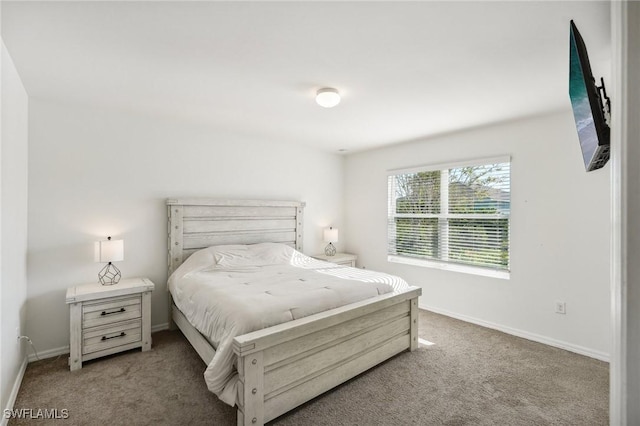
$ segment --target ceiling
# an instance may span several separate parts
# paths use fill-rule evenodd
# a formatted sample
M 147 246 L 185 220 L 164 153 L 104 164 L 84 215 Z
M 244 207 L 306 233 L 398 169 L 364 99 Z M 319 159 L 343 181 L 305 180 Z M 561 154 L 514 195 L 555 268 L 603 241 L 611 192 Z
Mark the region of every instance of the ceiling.
M 30 97 L 109 107 L 182 118 L 269 141 L 302 143 L 330 151 L 347 150 L 351 152 L 568 108 L 568 55 L 569 19 L 574 19 L 587 45 L 595 77 L 610 75 L 610 27 L 608 2 L 541 1 L 403 2 L 206 2 L 154 1 L 132 2 L 2 2 L 2 36 Z M 335 86 L 342 95 L 342 102 L 332 110 L 320 107 L 313 102 L 316 89 Z

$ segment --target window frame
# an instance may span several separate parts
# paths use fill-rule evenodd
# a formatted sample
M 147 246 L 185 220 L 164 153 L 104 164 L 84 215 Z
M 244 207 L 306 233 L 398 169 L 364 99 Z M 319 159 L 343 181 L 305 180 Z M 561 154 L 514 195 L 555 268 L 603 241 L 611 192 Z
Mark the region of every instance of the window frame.
M 387 258 L 389 262 L 453 271 L 503 279 L 510 279 L 512 246 L 511 241 L 511 204 L 510 202 L 508 214 L 501 213 L 491 214 L 471 214 L 449 213 L 448 205 L 449 197 L 448 193 L 449 189 L 448 175 L 450 169 L 505 163 L 509 163 L 509 200 L 511 201 L 511 174 L 512 160 L 510 154 L 501 156 L 480 158 L 446 163 L 441 163 L 405 168 L 387 170 Z M 437 259 L 422 257 L 404 256 L 390 253 L 390 246 L 391 228 L 388 223 L 398 217 L 415 217 L 438 218 L 438 234 L 439 248 L 444 250 L 448 258 L 449 220 L 458 218 L 463 219 L 508 219 L 508 242 L 509 262 L 506 269 L 494 268 L 487 266 L 450 262 L 446 259 Z M 400 214 L 391 212 L 391 203 L 389 187 L 389 178 L 394 176 L 435 171 L 440 171 L 440 206 L 441 212 L 428 214 Z

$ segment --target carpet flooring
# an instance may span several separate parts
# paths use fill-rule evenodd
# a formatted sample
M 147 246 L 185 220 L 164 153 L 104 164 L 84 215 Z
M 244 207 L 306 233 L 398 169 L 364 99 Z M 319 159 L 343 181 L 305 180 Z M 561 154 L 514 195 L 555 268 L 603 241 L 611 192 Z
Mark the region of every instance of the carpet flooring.
M 273 425 L 598 425 L 608 425 L 609 367 L 607 363 L 425 311 L 420 311 L 420 337 L 432 343 L 410 353 L 403 353 L 273 421 Z M 48 409 L 67 410 L 68 418 L 55 420 L 11 419 L 9 425 L 43 424 L 82 425 L 235 425 L 235 409 L 222 403 L 206 389 L 202 375 L 205 365 L 178 330 L 153 333 L 153 349 L 147 353 L 134 350 L 85 363 L 81 371 L 68 371 L 66 355 L 57 360 L 44 360 L 29 364 L 15 405 L 15 409 Z

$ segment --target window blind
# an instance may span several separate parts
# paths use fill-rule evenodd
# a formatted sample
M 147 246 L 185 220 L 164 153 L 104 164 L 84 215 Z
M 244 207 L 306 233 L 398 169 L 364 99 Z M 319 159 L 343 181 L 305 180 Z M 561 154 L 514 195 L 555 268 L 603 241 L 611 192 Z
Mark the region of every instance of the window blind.
M 388 255 L 417 258 L 484 267 L 509 271 L 510 181 L 510 160 L 497 162 L 471 162 L 467 165 L 431 167 L 403 172 L 393 172 L 388 177 Z

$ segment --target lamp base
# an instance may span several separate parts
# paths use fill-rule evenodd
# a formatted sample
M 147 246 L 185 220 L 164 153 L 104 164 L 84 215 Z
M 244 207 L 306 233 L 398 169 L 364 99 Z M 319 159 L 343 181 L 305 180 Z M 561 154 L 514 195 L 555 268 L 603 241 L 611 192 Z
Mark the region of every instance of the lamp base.
M 336 253 L 336 249 L 331 242 L 326 246 L 324 251 L 326 256 L 334 256 Z
M 119 269 L 114 265 L 110 262 L 98 273 L 99 282 L 103 285 L 113 285 L 118 283 L 121 277 L 121 273 Z

